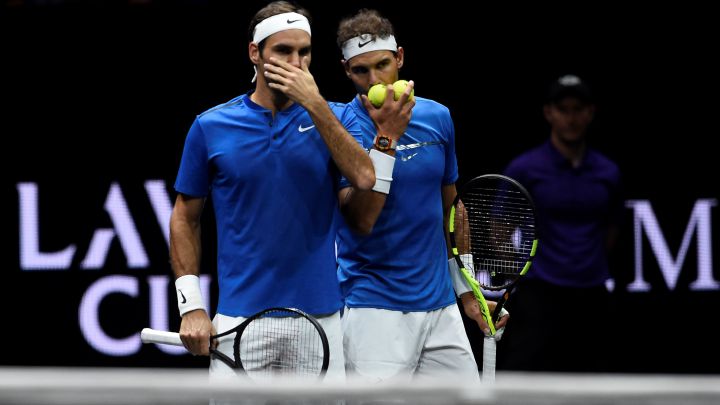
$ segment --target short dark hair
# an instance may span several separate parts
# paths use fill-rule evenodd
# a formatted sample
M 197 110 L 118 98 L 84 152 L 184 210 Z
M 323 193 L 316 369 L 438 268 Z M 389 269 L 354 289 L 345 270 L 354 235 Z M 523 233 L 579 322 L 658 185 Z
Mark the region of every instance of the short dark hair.
M 381 15 L 377 10 L 367 9 L 361 9 L 353 16 L 344 18 L 340 21 L 337 33 L 337 44 L 342 48 L 343 43 L 353 38 L 363 34 L 370 34 L 376 37 L 385 38 L 394 34 L 394 29 L 392 23 L 386 18 Z
M 295 12 L 304 16 L 311 22 L 311 17 L 309 11 L 293 2 L 284 0 L 278 0 L 270 3 L 258 11 L 250 21 L 248 29 L 248 41 L 252 41 L 254 37 L 254 32 L 257 25 L 264 20 L 272 16 L 279 14 L 291 12 Z M 261 53 L 265 43 L 264 39 L 258 46 Z
M 549 88 L 546 100 L 546 104 L 554 104 L 567 97 L 571 97 L 576 98 L 582 102 L 588 104 L 594 104 L 594 97 L 588 85 L 578 76 L 571 74 L 566 74 L 553 81 Z

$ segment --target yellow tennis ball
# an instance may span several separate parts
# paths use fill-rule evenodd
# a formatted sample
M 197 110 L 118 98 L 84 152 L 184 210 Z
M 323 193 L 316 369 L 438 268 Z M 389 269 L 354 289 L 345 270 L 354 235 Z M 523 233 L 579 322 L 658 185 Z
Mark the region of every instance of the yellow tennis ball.
M 393 84 L 394 94 L 394 99 L 397 101 L 404 92 L 409 83 L 405 80 L 398 80 Z M 414 100 L 414 87 L 411 91 L 408 101 L 410 101 Z
M 368 92 L 368 97 L 370 101 L 374 106 L 378 108 L 382 106 L 385 100 L 387 91 L 386 85 L 381 83 L 382 84 L 377 84 L 371 87 Z

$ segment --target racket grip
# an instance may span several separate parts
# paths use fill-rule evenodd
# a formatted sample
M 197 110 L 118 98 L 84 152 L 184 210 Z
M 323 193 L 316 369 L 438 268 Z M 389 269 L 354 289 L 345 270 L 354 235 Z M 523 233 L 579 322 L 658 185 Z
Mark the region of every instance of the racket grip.
M 483 343 L 483 359 L 482 382 L 491 384 L 495 382 L 496 354 L 496 341 L 494 336 L 485 336 Z
M 178 346 L 183 346 L 179 333 L 172 332 L 166 331 L 161 331 L 148 328 L 144 328 L 141 332 L 141 341 L 144 343 L 154 343 L 171 345 Z

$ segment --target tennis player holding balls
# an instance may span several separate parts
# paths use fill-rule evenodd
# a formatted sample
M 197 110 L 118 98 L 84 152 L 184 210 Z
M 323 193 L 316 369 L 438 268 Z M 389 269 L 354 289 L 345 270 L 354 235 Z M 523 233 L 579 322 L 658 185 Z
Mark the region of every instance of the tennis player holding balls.
M 340 190 L 340 201 L 351 193 L 366 200 L 366 206 L 379 209 L 377 220 L 369 218 L 359 224 L 374 224 L 374 228 L 349 224 L 340 229 L 338 239 L 338 273 L 346 308 L 342 319 L 346 365 L 349 375 L 373 381 L 404 380 L 445 375 L 469 381 L 479 381 L 479 371 L 458 309 L 452 279 L 458 279 L 457 291 L 462 294 L 465 312 L 485 330 L 489 328 L 481 316 L 477 301 L 456 270 L 449 271 L 444 215 L 456 196 L 455 183 L 458 177 L 454 127 L 448 108 L 434 101 L 419 97 L 410 98 L 414 85 L 411 80 L 396 101 L 395 86 L 404 61 L 404 49 L 397 46 L 392 24 L 375 10 L 361 10 L 356 14 L 340 22 L 337 41 L 343 52 L 342 64 L 359 94 L 349 103 L 362 127 L 363 146 L 368 149 L 375 164 L 377 183 L 385 182 L 387 194 L 344 188 Z M 400 110 L 409 121 L 401 134 L 381 132 L 387 110 Z M 385 99 L 379 108 L 374 107 L 366 95 L 374 84 L 387 84 Z M 503 317 L 496 326 L 503 328 L 507 317 Z M 367 216 L 376 215 L 371 208 L 364 212 Z

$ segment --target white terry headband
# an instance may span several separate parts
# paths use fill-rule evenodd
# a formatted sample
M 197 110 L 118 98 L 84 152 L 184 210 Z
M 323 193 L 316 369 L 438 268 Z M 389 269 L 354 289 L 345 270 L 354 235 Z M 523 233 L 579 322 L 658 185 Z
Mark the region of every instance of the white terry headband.
M 346 61 L 350 60 L 353 57 L 363 53 L 379 50 L 389 50 L 393 52 L 397 52 L 397 46 L 396 41 L 393 35 L 390 35 L 384 38 L 370 34 L 362 34 L 362 35 L 352 38 L 343 43 L 342 48 L 343 56 Z
M 311 35 L 310 25 L 308 19 L 304 16 L 298 13 L 290 12 L 271 16 L 257 24 L 254 30 L 253 38 L 253 42 L 257 44 L 271 35 L 281 31 L 293 29 L 299 29 L 305 31 L 310 35 Z

